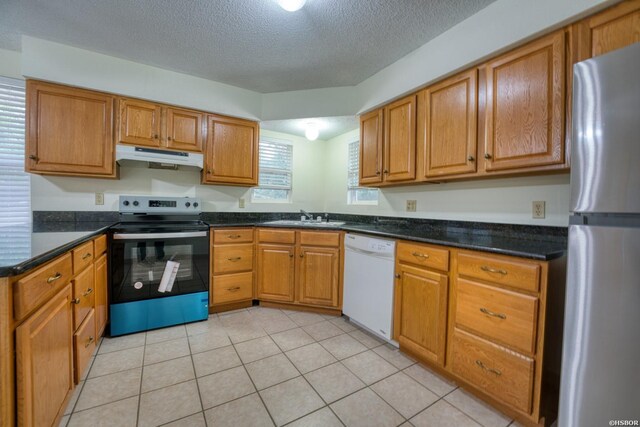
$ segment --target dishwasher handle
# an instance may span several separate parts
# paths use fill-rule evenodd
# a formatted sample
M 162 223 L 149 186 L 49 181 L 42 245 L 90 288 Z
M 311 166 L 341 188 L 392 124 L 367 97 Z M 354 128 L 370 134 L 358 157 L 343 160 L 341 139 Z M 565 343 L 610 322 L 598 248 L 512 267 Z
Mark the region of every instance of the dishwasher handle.
M 365 255 L 379 257 L 392 258 L 394 257 L 394 253 L 383 252 L 364 250 L 365 249 L 356 248 L 348 246 L 345 246 L 345 251 L 347 252 L 351 251 L 357 253 Z

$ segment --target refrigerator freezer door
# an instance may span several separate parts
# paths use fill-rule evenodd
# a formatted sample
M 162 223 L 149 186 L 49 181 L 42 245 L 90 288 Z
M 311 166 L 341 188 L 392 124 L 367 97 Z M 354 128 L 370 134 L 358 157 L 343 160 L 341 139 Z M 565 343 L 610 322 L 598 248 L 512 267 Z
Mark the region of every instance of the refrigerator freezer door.
M 640 414 L 640 228 L 623 228 L 574 225 L 569 228 L 569 249 L 560 399 L 558 427 L 608 426 L 610 420 L 638 420 Z
M 640 73 L 640 42 L 630 46 L 599 57 L 581 62 L 574 66 L 573 113 L 571 176 L 571 198 L 570 211 L 578 213 L 640 213 Z

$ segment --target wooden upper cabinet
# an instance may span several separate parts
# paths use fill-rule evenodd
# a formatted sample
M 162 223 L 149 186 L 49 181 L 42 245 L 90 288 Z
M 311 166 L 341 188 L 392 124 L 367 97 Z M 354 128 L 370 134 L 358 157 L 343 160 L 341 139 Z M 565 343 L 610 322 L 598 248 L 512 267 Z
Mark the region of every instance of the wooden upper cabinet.
M 164 128 L 166 135 L 162 136 L 167 148 L 179 150 L 200 152 L 202 151 L 204 118 L 204 114 L 194 111 L 167 107 L 165 110 L 165 124 Z
M 259 131 L 257 122 L 214 115 L 208 115 L 208 122 L 205 167 L 203 171 L 203 183 L 224 183 L 234 185 L 245 185 L 250 186 L 258 184 L 258 149 Z
M 533 168 L 564 163 L 565 74 L 565 38 L 564 31 L 558 31 L 499 57 L 486 64 L 486 113 L 484 154 L 486 171 Z
M 46 174 L 75 175 L 102 177 L 116 177 L 113 140 L 113 115 L 114 97 L 107 94 L 29 80 L 26 87 L 27 112 L 26 117 L 26 155 L 25 168 L 27 172 Z
M 419 117 L 419 122 L 424 121 L 424 139 L 419 142 L 425 145 L 420 151 L 423 157 L 420 161 L 424 165 L 423 178 L 429 178 L 476 172 L 477 140 L 477 68 L 431 86 L 421 93 L 419 98 L 425 107 L 420 110 L 423 117 Z
M 302 246 L 299 250 L 299 254 L 297 298 L 298 302 L 305 304 L 310 304 L 331 307 L 338 307 L 339 301 L 339 270 L 340 248 L 330 248 L 308 247 Z
M 119 101 L 119 132 L 118 141 L 121 143 L 160 148 L 161 144 L 160 134 L 161 128 L 161 106 L 155 103 L 134 99 L 129 99 L 121 98 Z
M 384 159 L 383 180 L 389 182 L 412 181 L 416 176 L 415 168 L 416 140 L 416 117 L 417 95 L 411 95 L 387 105 L 384 109 Z
M 361 185 L 378 183 L 382 182 L 383 138 L 383 109 L 379 109 L 368 113 L 360 117 L 360 141 L 359 164 L 359 181 Z
M 597 56 L 616 50 L 635 43 L 640 42 L 640 0 L 624 1 L 615 6 L 582 21 L 578 25 L 579 60 Z

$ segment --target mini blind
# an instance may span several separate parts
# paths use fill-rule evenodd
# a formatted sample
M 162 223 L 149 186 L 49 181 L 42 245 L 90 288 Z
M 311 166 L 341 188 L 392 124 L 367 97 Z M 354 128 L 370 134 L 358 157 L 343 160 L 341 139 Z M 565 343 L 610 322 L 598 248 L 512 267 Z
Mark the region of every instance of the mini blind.
M 261 139 L 259 146 L 259 187 L 254 189 L 253 196 L 254 200 L 263 201 L 287 201 L 292 187 L 293 148 L 290 144 L 273 140 Z
M 348 149 L 348 189 L 353 189 L 359 187 L 359 141 L 355 141 L 350 143 Z
M 348 204 L 377 204 L 378 200 L 378 189 L 372 189 L 359 187 L 359 151 L 360 145 L 359 141 L 355 141 L 348 144 L 348 156 L 347 165 L 348 169 L 347 192 L 347 200 Z
M 0 251 L 2 258 L 8 262 L 22 260 L 30 257 L 31 250 L 30 176 L 24 171 L 25 145 L 25 94 L 24 81 L 0 77 Z

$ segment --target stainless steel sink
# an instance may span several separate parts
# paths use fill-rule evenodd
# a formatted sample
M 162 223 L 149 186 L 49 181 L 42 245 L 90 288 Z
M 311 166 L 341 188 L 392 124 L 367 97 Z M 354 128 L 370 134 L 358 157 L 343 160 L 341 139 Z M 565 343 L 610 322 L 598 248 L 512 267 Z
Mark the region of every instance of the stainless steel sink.
M 336 221 L 322 222 L 317 221 L 313 220 L 304 221 L 296 220 L 278 220 L 266 222 L 263 224 L 278 225 L 296 227 L 337 227 L 341 226 L 345 224 L 345 222 Z

